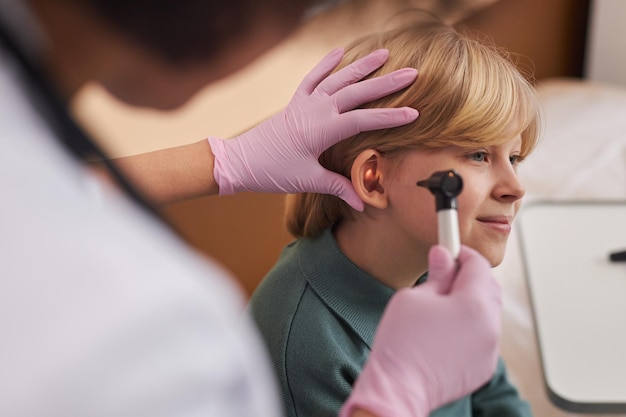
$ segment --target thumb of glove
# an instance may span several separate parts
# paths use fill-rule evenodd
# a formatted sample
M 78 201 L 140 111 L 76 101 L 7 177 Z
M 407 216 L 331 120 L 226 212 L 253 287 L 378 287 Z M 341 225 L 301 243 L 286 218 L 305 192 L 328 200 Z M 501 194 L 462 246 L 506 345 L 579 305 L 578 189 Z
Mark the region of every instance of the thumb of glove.
M 350 180 L 340 174 L 325 170 L 320 174 L 316 183 L 323 185 L 323 188 L 317 190 L 317 192 L 335 195 L 343 200 L 354 209 L 360 212 L 364 211 L 364 203 L 358 196 L 355 191 Z
M 448 249 L 441 245 L 433 245 L 429 251 L 429 257 L 428 280 L 420 286 L 422 290 L 427 289 L 440 294 L 448 294 L 452 286 L 457 269 L 457 264 Z

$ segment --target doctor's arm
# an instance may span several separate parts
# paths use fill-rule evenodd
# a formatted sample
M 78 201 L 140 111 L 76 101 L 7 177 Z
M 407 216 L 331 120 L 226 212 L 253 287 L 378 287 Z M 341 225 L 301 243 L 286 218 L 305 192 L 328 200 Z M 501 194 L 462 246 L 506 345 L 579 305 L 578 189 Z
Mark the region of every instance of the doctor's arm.
M 219 188 L 215 181 L 213 171 L 214 157 L 209 144 L 207 140 L 202 140 L 189 144 L 155 151 L 112 160 L 115 165 L 134 186 L 150 201 L 157 205 L 161 205 L 198 197 L 218 194 Z
M 286 108 L 253 128 L 233 138 L 226 140 L 211 138 L 183 146 L 117 159 L 113 161 L 135 186 L 155 204 L 163 204 L 189 198 L 215 194 L 225 195 L 243 191 L 282 193 L 317 192 L 336 195 L 345 200 L 355 209 L 362 210 L 362 203 L 355 193 L 348 179 L 321 167 L 317 159 L 323 151 L 340 141 L 360 132 L 395 127 L 411 122 L 417 118 L 417 110 L 410 108 L 388 108 L 358 109 L 361 105 L 405 88 L 415 80 L 417 73 L 415 69 L 402 69 L 379 77 L 362 80 L 385 63 L 388 56 L 388 50 L 378 50 L 332 74 L 343 57 L 343 51 L 338 48 L 326 56 L 304 79 Z

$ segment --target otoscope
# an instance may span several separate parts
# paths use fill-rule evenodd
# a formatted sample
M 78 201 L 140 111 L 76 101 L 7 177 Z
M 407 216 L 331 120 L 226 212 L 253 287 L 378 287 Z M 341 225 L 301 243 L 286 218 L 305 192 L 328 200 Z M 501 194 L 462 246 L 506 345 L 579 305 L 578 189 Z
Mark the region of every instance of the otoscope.
M 438 242 L 448 248 L 452 254 L 454 259 L 458 257 L 460 250 L 460 238 L 458 222 L 457 203 L 456 197 L 459 195 L 463 187 L 462 177 L 453 170 L 435 172 L 427 179 L 418 181 L 417 185 L 423 187 L 428 188 L 435 197 L 438 220 Z

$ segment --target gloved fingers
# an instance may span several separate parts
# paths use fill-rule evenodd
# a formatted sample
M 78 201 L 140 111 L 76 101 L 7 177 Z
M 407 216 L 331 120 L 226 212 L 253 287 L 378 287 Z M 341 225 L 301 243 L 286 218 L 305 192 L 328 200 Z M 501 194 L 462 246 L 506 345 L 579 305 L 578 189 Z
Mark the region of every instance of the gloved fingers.
M 416 69 L 412 68 L 403 68 L 382 76 L 380 76 L 347 86 L 336 93 L 335 96 L 336 106 L 339 112 L 342 113 L 374 100 L 381 98 L 398 91 L 408 86 L 414 82 L 418 73 Z
M 315 91 L 323 93 L 330 96 L 347 86 L 359 81 L 383 65 L 386 61 L 390 52 L 386 49 L 379 49 L 341 69 L 320 82 Z
M 360 212 L 364 211 L 364 203 L 357 195 L 349 179 L 337 173 L 330 171 L 324 169 L 319 175 L 315 176 L 316 182 L 315 190 L 310 191 L 315 192 L 334 195 L 342 199 L 354 209 Z
M 323 80 L 327 78 L 340 62 L 343 57 L 344 51 L 342 48 L 337 48 L 329 53 L 308 73 L 298 87 L 296 94 L 300 93 L 308 96 L 313 93 L 313 92 Z
M 449 292 L 457 271 L 457 264 L 449 250 L 442 245 L 433 245 L 429 251 L 428 280 L 420 286 L 420 289 L 431 289 L 440 294 L 446 294 Z
M 342 137 L 328 136 L 326 140 L 334 140 L 334 142 L 326 145 L 330 146 L 342 139 L 352 136 L 361 132 L 396 127 L 409 123 L 415 120 L 419 114 L 417 110 L 409 107 L 404 107 L 400 108 L 387 108 L 359 109 L 344 113 L 339 116 L 338 122 L 342 127 L 341 131 Z
M 502 292 L 498 282 L 492 273 L 490 264 L 481 254 L 469 248 L 462 246 L 458 259 L 460 267 L 450 293 L 456 297 L 455 301 L 464 317 L 468 320 L 482 323 L 483 328 L 490 337 L 482 339 L 482 348 L 485 352 L 491 351 L 496 355 L 501 327 L 502 301 Z
M 455 281 L 453 282 L 451 292 L 453 292 L 474 297 L 482 298 L 489 296 L 495 297 L 501 305 L 501 289 L 500 285 L 492 273 L 492 267 L 485 257 L 476 251 L 468 247 L 462 245 L 458 258 L 459 268 Z

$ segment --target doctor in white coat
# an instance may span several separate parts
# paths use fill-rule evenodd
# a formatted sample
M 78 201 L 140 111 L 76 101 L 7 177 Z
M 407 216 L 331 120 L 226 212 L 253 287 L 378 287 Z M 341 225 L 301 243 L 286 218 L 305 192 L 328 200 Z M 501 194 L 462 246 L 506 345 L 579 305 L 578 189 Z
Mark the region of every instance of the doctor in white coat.
M 341 50 L 331 52 L 304 80 L 286 109 L 250 131 L 227 141 L 212 137 L 187 146 L 109 163 L 106 170 L 117 186 L 102 180 L 84 160 L 104 156 L 66 111 L 69 99 L 86 82 L 97 81 L 126 103 L 163 109 L 179 106 L 205 84 L 231 73 L 288 35 L 315 1 L 273 0 L 260 1 L 100 0 L 0 0 L 0 335 L 0 416 L 280 416 L 272 373 L 257 333 L 243 310 L 243 299 L 229 274 L 192 251 L 150 207 L 153 202 L 245 190 L 279 192 L 322 191 L 338 195 L 357 208 L 361 205 L 346 179 L 323 170 L 316 161 L 321 151 L 356 132 L 407 124 L 418 116 L 414 109 L 357 110 L 360 104 L 403 88 L 415 79 L 415 70 L 405 69 L 381 78 L 358 82 L 386 60 L 386 51 L 379 51 L 329 77 L 342 56 Z M 500 322 L 500 290 L 484 258 L 466 248 L 457 264 L 441 246 L 431 250 L 430 284 L 398 293 L 385 313 L 368 363 L 341 415 L 420 416 L 481 386 L 495 370 Z M 414 338 L 427 333 L 433 338 Z

